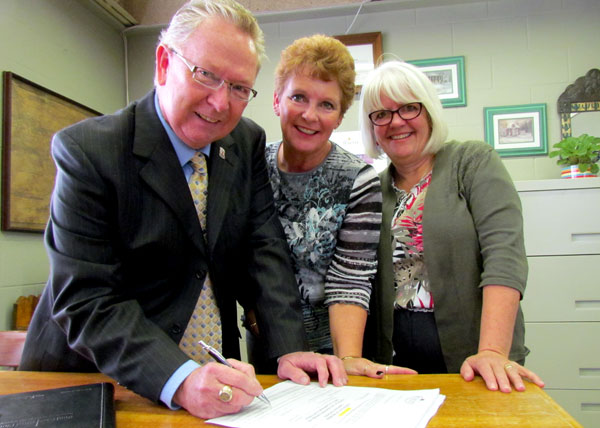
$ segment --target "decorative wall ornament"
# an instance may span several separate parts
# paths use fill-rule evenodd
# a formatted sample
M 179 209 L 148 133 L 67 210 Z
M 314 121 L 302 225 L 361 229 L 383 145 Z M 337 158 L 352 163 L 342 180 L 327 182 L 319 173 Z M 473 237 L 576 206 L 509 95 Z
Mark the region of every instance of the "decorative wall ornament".
M 584 112 L 600 111 L 600 69 L 590 69 L 585 75 L 576 79 L 574 83 L 569 85 L 559 97 L 557 103 L 557 109 L 560 116 L 561 128 L 561 138 L 563 139 L 572 136 L 571 113 Z

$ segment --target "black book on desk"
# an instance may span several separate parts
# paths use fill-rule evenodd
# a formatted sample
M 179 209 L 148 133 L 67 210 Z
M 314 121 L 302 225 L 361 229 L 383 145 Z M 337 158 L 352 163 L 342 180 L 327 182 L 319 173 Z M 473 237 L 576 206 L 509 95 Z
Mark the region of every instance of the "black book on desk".
M 94 427 L 105 428 L 115 428 L 114 387 L 112 383 L 96 383 L 85 385 L 5 395 L 0 395 L 0 428 L 40 427 L 47 428 L 90 428 Z

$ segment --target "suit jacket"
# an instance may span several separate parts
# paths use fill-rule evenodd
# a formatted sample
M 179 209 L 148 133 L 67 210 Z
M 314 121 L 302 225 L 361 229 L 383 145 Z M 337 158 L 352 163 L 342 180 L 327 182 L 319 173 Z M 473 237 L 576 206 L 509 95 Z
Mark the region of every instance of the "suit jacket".
M 209 184 L 206 244 L 184 174 L 171 143 L 158 117 L 152 92 L 115 114 L 86 120 L 61 131 L 53 137 L 52 152 L 57 171 L 45 241 L 50 260 L 51 272 L 28 333 L 20 369 L 52 371 L 101 371 L 138 393 L 157 401 L 164 384 L 176 369 L 189 358 L 177 346 L 192 313 L 206 275 L 209 271 L 221 314 L 225 357 L 239 358 L 239 333 L 236 320 L 236 299 L 244 305 L 251 300 L 261 315 L 259 326 L 266 340 L 270 358 L 307 348 L 299 306 L 298 293 L 285 238 L 275 211 L 264 156 L 265 135 L 263 129 L 244 117 L 230 135 L 212 144 L 209 162 Z

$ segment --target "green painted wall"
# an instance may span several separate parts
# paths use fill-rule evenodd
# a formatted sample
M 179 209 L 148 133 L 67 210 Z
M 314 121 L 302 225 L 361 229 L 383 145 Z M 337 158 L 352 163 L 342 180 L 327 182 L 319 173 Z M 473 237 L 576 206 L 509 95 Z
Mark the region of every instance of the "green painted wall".
M 600 68 L 600 25 L 600 2 L 593 0 L 496 0 L 458 5 L 412 9 L 387 10 L 392 6 L 382 4 L 383 12 L 361 13 L 353 24 L 350 33 L 382 32 L 384 52 L 406 60 L 459 56 L 465 56 L 467 107 L 445 109 L 445 117 L 449 125 L 451 139 L 484 139 L 483 107 L 547 103 L 547 130 L 549 146 L 560 140 L 560 126 L 555 102 L 569 84 L 592 68 Z M 248 105 L 245 113 L 265 128 L 268 141 L 280 139 L 279 122 L 272 110 L 273 75 L 280 51 L 296 38 L 316 33 L 335 35 L 345 34 L 355 16 L 332 16 L 328 13 L 313 12 L 314 17 L 306 19 L 308 12 L 277 14 L 278 20 L 266 15 L 257 17 L 265 34 L 268 59 L 264 64 L 255 86 L 260 95 Z M 137 28 L 128 32 L 128 62 L 130 66 L 130 97 L 135 100 L 152 87 L 153 53 L 159 28 Z M 505 159 L 505 164 L 514 180 L 559 178 L 559 170 L 554 161 L 545 155 Z M 358 102 L 347 113 L 339 131 L 358 130 Z M 375 4 L 370 10 L 378 10 Z
M 0 67 L 2 71 L 9 71 L 98 111 L 105 113 L 112 112 L 125 105 L 124 50 L 120 29 L 98 16 L 84 0 L 0 0 Z M 12 305 L 18 296 L 40 293 L 48 275 L 49 268 L 41 234 L 14 232 L 0 232 L 0 330 L 10 329 L 12 317 Z

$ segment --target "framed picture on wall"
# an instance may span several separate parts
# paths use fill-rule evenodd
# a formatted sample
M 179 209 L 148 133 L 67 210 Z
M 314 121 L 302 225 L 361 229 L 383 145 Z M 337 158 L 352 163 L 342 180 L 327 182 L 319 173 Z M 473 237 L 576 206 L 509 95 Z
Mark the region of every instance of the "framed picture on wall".
M 355 82 L 355 95 L 359 95 L 365 79 L 368 74 L 380 61 L 382 54 L 382 37 L 381 32 L 374 32 L 370 33 L 366 33 L 332 36 L 339 40 L 347 46 L 355 62 L 356 77 Z
M 548 154 L 547 139 L 546 104 L 529 104 L 527 105 L 519 105 L 484 108 L 485 134 L 485 139 L 502 157 L 519 156 L 544 155 Z
M 418 66 L 430 79 L 436 88 L 441 101 L 444 107 L 459 107 L 466 106 L 466 92 L 465 79 L 464 56 L 454 56 L 456 57 L 435 58 L 431 59 L 413 60 L 407 62 Z
M 94 110 L 6 70 L 3 74 L 3 135 L 2 158 L 2 189 L 1 230 L 8 231 L 43 232 L 48 219 L 50 198 L 55 178 L 55 167 L 50 154 L 50 145 L 53 134 L 58 130 L 87 118 L 102 114 Z

